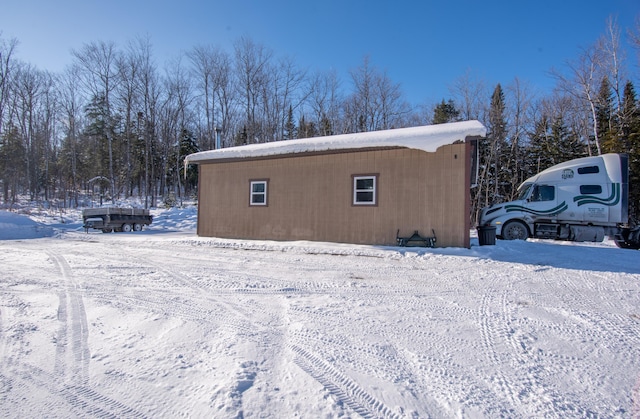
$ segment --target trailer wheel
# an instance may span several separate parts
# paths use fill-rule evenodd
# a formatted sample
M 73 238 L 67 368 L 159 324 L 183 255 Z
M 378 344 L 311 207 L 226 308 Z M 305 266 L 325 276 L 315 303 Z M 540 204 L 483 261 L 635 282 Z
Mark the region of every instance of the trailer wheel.
M 519 221 L 508 221 L 502 228 L 502 238 L 506 240 L 525 240 L 529 237 L 529 233 L 528 228 L 525 224 Z
M 126 223 L 122 225 L 121 231 L 126 232 L 130 232 L 132 231 L 132 227 L 131 224 Z
M 134 224 L 133 225 L 133 230 L 137 232 L 142 230 L 142 224 L 136 223 Z

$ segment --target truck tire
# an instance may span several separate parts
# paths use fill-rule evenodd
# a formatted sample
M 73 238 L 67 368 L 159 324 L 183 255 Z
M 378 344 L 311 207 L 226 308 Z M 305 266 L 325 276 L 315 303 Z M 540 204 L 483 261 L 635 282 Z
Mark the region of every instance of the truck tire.
M 136 231 L 137 232 L 142 230 L 142 224 L 136 223 L 134 224 L 133 225 L 133 231 Z
M 101 230 L 103 231 L 101 232 L 106 233 L 111 233 L 113 230 L 110 228 L 105 228 Z
M 615 243 L 617 247 L 624 249 L 640 250 L 640 243 L 632 243 L 628 242 L 625 240 L 614 240 Z
M 501 235 L 503 239 L 508 240 L 526 240 L 529 236 L 529 231 L 527 226 L 523 223 L 519 221 L 508 221 L 502 228 Z
M 132 225 L 128 223 L 126 223 L 122 225 L 121 231 L 124 232 L 131 232 L 132 230 Z

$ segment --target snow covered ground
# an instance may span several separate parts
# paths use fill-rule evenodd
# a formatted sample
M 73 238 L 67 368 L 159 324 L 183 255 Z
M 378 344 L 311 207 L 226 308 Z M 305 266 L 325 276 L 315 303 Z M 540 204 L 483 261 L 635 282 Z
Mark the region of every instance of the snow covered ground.
M 351 417 L 411 418 L 416 417 L 544 417 L 555 418 L 640 417 L 640 252 L 617 249 L 612 243 L 576 244 L 549 241 L 503 242 L 481 248 L 473 238 L 471 249 L 427 249 L 360 246 L 328 243 L 243 241 L 196 237 L 194 208 L 155 211 L 155 222 L 141 233 L 84 233 L 78 213 L 34 211 L 28 216 L 0 211 L 0 417 L 208 417 L 318 418 Z

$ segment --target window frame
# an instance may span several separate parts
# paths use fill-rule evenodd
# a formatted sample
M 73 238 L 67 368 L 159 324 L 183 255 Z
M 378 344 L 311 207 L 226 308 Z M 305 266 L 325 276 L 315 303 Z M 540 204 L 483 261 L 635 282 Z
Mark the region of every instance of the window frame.
M 254 207 L 267 207 L 268 203 L 269 179 L 250 179 L 249 182 L 250 187 L 249 194 L 249 206 Z M 258 192 L 254 191 L 254 185 L 258 185 L 260 184 L 264 185 L 264 191 L 260 192 L 259 190 Z M 255 196 L 263 196 L 264 198 L 263 202 L 255 202 L 254 199 Z
M 596 184 L 583 184 L 581 185 L 580 186 L 580 193 L 583 195 L 599 195 L 603 193 L 603 190 L 602 185 Z
M 593 166 L 587 166 L 579 167 L 577 170 L 578 174 L 582 175 L 591 174 L 596 174 L 600 173 L 600 167 L 596 165 L 591 165 Z
M 541 184 L 533 184 L 530 196 L 529 198 L 529 202 L 548 202 L 556 200 L 556 189 L 555 185 Z M 550 199 L 547 195 L 550 190 L 553 195 Z
M 379 173 L 374 173 L 372 174 L 352 174 L 352 206 L 363 207 L 378 206 Z M 373 179 L 373 189 L 358 189 L 357 186 L 358 180 L 364 180 L 367 179 Z M 362 193 L 365 192 L 372 192 L 372 201 L 358 201 L 358 193 Z

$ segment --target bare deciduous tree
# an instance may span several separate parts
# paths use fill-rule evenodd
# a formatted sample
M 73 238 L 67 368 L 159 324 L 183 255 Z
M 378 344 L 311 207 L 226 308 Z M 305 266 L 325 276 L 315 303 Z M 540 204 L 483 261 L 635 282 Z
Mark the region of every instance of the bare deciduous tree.
M 229 77 L 225 73 L 228 69 L 228 58 L 224 52 L 210 45 L 195 46 L 191 51 L 187 52 L 187 56 L 191 62 L 193 75 L 196 81 L 195 86 L 199 91 L 198 97 L 201 99 L 197 102 L 204 108 L 204 116 L 205 126 L 202 132 L 200 141 L 203 148 L 208 149 L 215 149 L 215 134 L 216 128 L 221 122 L 217 120 L 216 109 L 216 99 L 220 94 L 220 89 L 223 89 L 224 81 Z
M 78 135 L 80 131 L 82 123 L 82 114 L 81 110 L 84 99 L 80 94 L 78 68 L 70 65 L 58 79 L 57 86 L 61 112 L 60 120 L 63 127 L 63 131 L 65 138 L 62 145 L 62 160 L 63 164 L 60 171 L 65 174 L 64 184 L 66 189 L 70 189 L 74 203 L 74 207 L 78 205 L 79 176 L 78 169 L 78 162 L 80 151 L 78 144 Z
M 303 105 L 307 93 L 302 91 L 303 82 L 306 75 L 305 71 L 298 68 L 292 59 L 288 58 L 283 58 L 274 66 L 270 69 L 267 81 L 263 87 L 262 102 L 264 105 L 265 121 L 263 134 L 269 142 L 284 139 L 285 126 L 289 108 L 292 112 L 297 110 Z
M 246 141 L 251 143 L 256 142 L 264 142 L 265 138 L 261 138 L 260 134 L 264 118 L 264 103 L 262 103 L 263 95 L 267 84 L 269 67 L 271 63 L 273 53 L 265 47 L 252 41 L 246 37 L 242 37 L 234 44 L 235 56 L 235 62 L 236 76 L 238 81 L 237 86 L 244 111 L 244 115 L 246 134 Z
M 354 87 L 354 91 L 345 103 L 345 115 L 352 130 L 357 132 L 364 131 L 373 131 L 400 126 L 402 118 L 409 113 L 409 106 L 402 100 L 403 96 L 399 84 L 392 81 L 385 72 L 381 72 L 374 66 L 370 64 L 370 57 L 365 56 L 362 65 L 350 72 Z
M 6 41 L 1 38 L 2 32 L 0 32 L 0 133 L 2 133 L 6 105 L 9 99 L 9 94 L 12 66 L 13 68 L 13 54 L 18 44 L 17 40 L 13 39 Z
M 483 120 L 487 110 L 486 99 L 489 95 L 484 81 L 474 78 L 471 72 L 467 70 L 464 75 L 454 81 L 454 83 L 449 88 L 456 104 L 456 108 L 460 111 L 460 116 L 461 120 Z
M 323 136 L 336 134 L 340 134 L 346 132 L 341 127 L 341 107 L 342 99 L 340 93 L 340 82 L 335 69 L 327 72 L 317 72 L 312 75 L 308 82 L 308 92 L 307 101 L 312 111 L 314 119 L 319 128 L 319 135 Z
M 570 73 L 569 78 L 556 71 L 552 73 L 558 81 L 558 85 L 561 90 L 579 100 L 583 107 L 588 110 L 591 117 L 593 141 L 598 154 L 601 154 L 601 143 L 597 127 L 597 119 L 596 115 L 598 86 L 601 80 L 602 73 L 601 68 L 603 59 L 600 51 L 593 47 L 584 50 L 576 61 L 567 63 Z
M 523 140 L 526 136 L 526 132 L 530 124 L 528 114 L 532 99 L 532 95 L 527 84 L 516 78 L 507 88 L 507 118 L 510 122 L 509 126 L 510 148 L 510 152 L 508 157 L 507 166 L 511 168 L 513 176 L 511 176 L 511 192 L 507 198 L 510 200 L 514 200 L 517 193 L 517 187 L 524 179 L 524 174 L 522 162 L 524 157 L 521 152 L 523 145 Z
M 175 169 L 175 173 L 180 173 L 181 164 L 177 161 L 169 161 L 172 151 L 179 147 L 180 136 L 185 129 L 192 124 L 195 119 L 191 110 L 194 98 L 191 80 L 180 58 L 173 61 L 167 72 L 165 80 L 165 96 L 160 105 L 161 120 L 159 132 L 160 142 L 159 140 L 161 162 L 160 173 L 168 173 L 170 166 Z M 166 177 L 161 175 L 159 189 L 161 193 L 166 191 Z M 180 179 L 176 179 L 176 188 L 180 187 Z
M 621 107 L 623 90 L 626 80 L 626 76 L 623 65 L 626 58 L 620 44 L 620 31 L 616 19 L 609 17 L 606 23 L 606 33 L 599 38 L 595 46 L 599 51 L 599 55 L 602 59 L 601 66 L 602 75 L 607 77 L 615 96 L 615 112 L 618 116 L 621 111 Z
M 112 98 L 112 94 L 119 84 L 118 73 L 116 66 L 119 54 L 114 43 L 101 41 L 86 44 L 79 50 L 72 50 L 72 54 L 81 72 L 83 83 L 86 89 L 92 97 L 104 96 L 105 116 L 105 134 L 107 138 L 108 147 L 109 175 L 112 202 L 115 202 L 116 194 L 116 179 L 114 169 L 114 165 L 113 144 L 114 140 L 113 135 L 114 126 L 111 102 Z
M 26 178 L 31 199 L 35 199 L 39 193 L 40 187 L 39 182 L 40 176 L 39 172 L 41 168 L 39 163 L 42 151 L 39 142 L 42 128 L 39 124 L 41 100 L 45 88 L 44 74 L 29 64 L 21 63 L 15 67 L 15 73 L 12 79 L 12 89 L 15 119 L 26 151 Z

